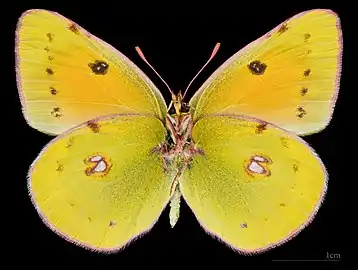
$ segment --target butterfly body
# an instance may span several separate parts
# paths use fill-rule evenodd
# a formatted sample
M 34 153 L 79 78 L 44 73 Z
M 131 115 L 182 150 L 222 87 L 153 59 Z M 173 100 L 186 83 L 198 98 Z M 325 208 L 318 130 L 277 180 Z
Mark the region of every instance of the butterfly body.
M 150 230 L 166 206 L 170 204 L 169 222 L 172 227 L 178 222 L 181 197 L 185 200 L 204 229 L 237 251 L 246 254 L 253 254 L 265 251 L 289 240 L 311 222 L 323 201 L 327 188 L 328 174 L 322 162 L 312 148 L 298 136 L 320 131 L 329 123 L 337 97 L 341 67 L 342 37 L 338 16 L 331 11 L 318 9 L 301 13 L 281 24 L 231 57 L 208 79 L 187 104 L 183 101 L 185 94 L 172 94 L 172 107 L 168 108 L 161 93 L 143 72 L 125 56 L 75 23 L 57 13 L 44 10 L 31 10 L 24 13 L 19 21 L 16 34 L 16 68 L 17 82 L 24 116 L 29 124 L 40 131 L 56 136 L 40 153 L 31 166 L 28 176 L 28 186 L 32 201 L 44 223 L 55 232 L 67 240 L 88 249 L 103 252 L 117 252 L 140 235 Z

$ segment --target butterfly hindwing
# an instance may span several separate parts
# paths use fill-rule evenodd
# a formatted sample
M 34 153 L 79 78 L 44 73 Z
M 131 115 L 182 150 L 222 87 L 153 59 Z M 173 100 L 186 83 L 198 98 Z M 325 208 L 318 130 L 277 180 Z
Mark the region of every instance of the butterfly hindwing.
M 163 170 L 161 157 L 152 150 L 164 140 L 166 134 L 164 126 L 158 118 L 134 115 L 116 115 L 92 120 L 58 136 L 45 147 L 33 164 L 29 173 L 29 187 L 33 203 L 46 224 L 53 230 L 66 239 L 77 244 L 94 250 L 111 252 L 120 248 L 137 236 L 150 229 L 156 221 L 169 199 L 170 182 Z
M 190 164 L 183 174 L 180 185 L 183 196 L 201 224 L 207 231 L 213 234 L 238 251 L 246 253 L 257 253 L 268 249 L 287 241 L 301 230 L 310 222 L 320 206 L 327 188 L 327 175 L 324 165 L 311 148 L 299 137 L 270 124 L 251 118 L 239 116 L 209 116 L 201 118 L 193 127 L 193 140 L 197 148 L 201 150 L 201 154 L 194 156 Z

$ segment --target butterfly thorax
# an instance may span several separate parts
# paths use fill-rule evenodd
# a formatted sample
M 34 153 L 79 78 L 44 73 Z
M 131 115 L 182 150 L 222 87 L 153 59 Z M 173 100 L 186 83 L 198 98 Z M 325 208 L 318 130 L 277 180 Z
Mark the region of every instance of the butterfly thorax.
M 192 132 L 193 122 L 191 114 L 187 110 L 188 107 L 183 104 L 181 99 L 177 100 L 173 97 L 173 101 L 175 112 L 166 116 L 166 121 L 167 135 L 165 141 L 158 147 L 156 149 L 161 155 L 163 163 L 163 169 L 167 174 L 172 184 L 170 192 L 171 199 L 170 206 L 170 223 L 173 228 L 179 219 L 180 201 L 181 193 L 179 183 L 182 173 L 189 167 L 193 157 L 198 154 L 203 154 L 203 151 L 196 146 L 192 139 Z

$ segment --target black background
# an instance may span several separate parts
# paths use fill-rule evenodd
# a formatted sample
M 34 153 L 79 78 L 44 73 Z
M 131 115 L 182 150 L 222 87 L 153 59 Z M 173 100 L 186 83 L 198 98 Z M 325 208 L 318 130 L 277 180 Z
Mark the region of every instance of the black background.
M 158 266 L 170 267 L 174 265 L 190 266 L 189 257 L 204 263 L 218 261 L 223 265 L 228 261 L 222 258 L 234 258 L 237 262 L 254 261 L 263 261 L 268 263 L 283 264 L 288 262 L 273 262 L 273 260 L 325 260 L 327 252 L 340 254 L 341 260 L 345 260 L 347 256 L 344 245 L 343 228 L 343 204 L 341 200 L 341 186 L 346 179 L 340 171 L 338 150 L 340 146 L 338 133 L 343 130 L 344 120 L 348 113 L 346 104 L 348 91 L 352 90 L 348 82 L 349 68 L 353 62 L 352 53 L 353 25 L 356 25 L 349 8 L 327 6 L 307 6 L 298 8 L 272 7 L 248 7 L 207 3 L 201 7 L 174 5 L 144 5 L 134 2 L 130 5 L 119 2 L 112 5 L 103 1 L 83 4 L 82 6 L 68 5 L 67 7 L 55 5 L 50 1 L 45 4 L 14 6 L 7 15 L 10 30 L 7 39 L 12 41 L 7 54 L 11 57 L 10 86 L 3 90 L 6 94 L 6 114 L 10 120 L 8 132 L 10 142 L 5 145 L 14 161 L 10 178 L 3 176 L 10 188 L 3 190 L 3 198 L 8 198 L 5 208 L 11 217 L 5 220 L 9 230 L 3 234 L 5 238 L 10 238 L 8 252 L 24 257 L 31 256 L 32 260 L 26 263 L 30 265 L 50 256 L 64 259 L 70 257 L 96 257 L 116 262 L 115 267 L 121 267 L 120 262 L 126 258 L 140 258 L 149 257 L 157 261 Z M 67 242 L 55 234 L 43 224 L 31 203 L 27 193 L 26 177 L 29 166 L 42 148 L 52 138 L 28 126 L 23 117 L 16 87 L 13 49 L 16 24 L 22 12 L 33 8 L 40 8 L 55 11 L 74 21 L 95 35 L 117 48 L 141 68 L 161 90 L 167 101 L 171 99 L 165 87 L 134 51 L 134 46 L 139 45 L 150 62 L 167 82 L 174 91 L 185 88 L 191 79 L 207 60 L 216 42 L 221 42 L 221 47 L 215 58 L 194 83 L 189 93 L 189 98 L 211 74 L 228 58 L 240 49 L 297 13 L 314 8 L 328 8 L 336 12 L 341 18 L 344 42 L 343 67 L 340 92 L 333 118 L 329 126 L 322 132 L 304 138 L 318 153 L 326 166 L 330 176 L 328 193 L 325 202 L 313 222 L 296 237 L 287 243 L 268 252 L 253 257 L 240 255 L 205 233 L 186 204 L 182 202 L 180 219 L 174 229 L 169 228 L 168 207 L 162 214 L 159 221 L 149 233 L 141 237 L 119 253 L 104 255 L 91 252 Z M 132 261 L 132 266 L 146 261 Z M 340 264 L 343 262 L 329 262 L 333 264 Z

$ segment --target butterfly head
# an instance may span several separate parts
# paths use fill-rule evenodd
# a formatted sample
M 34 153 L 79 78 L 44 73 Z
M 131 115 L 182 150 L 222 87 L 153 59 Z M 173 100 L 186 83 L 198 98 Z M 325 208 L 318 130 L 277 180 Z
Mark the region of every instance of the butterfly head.
M 175 111 L 176 116 L 177 115 L 180 115 L 181 112 L 182 102 L 183 97 L 181 91 L 179 91 L 179 92 L 176 96 L 172 91 L 172 100 Z

